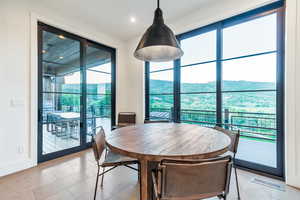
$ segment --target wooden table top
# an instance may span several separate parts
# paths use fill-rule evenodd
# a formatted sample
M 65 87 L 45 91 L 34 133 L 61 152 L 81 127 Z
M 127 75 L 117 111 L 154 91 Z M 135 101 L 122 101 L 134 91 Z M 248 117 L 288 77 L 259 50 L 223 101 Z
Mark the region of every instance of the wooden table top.
M 111 133 L 106 139 L 107 145 L 114 151 L 120 154 L 140 159 L 159 161 L 165 158 L 181 159 L 202 158 L 210 158 L 225 153 L 231 142 L 231 139 L 226 135 L 218 131 L 211 128 L 202 127 L 197 125 L 174 123 L 155 123 L 151 124 L 144 124 L 120 128 L 113 131 Z

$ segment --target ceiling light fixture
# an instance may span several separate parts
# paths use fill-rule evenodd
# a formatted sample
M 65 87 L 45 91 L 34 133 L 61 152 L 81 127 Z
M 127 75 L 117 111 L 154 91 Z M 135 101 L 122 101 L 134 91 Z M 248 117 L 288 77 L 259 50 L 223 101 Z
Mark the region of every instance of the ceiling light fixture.
M 61 56 L 60 55 L 59 59 L 63 59 L 65 57 Z
M 184 53 L 181 48 L 173 32 L 169 27 L 164 24 L 163 13 L 160 7 L 160 0 L 157 0 L 157 9 L 155 10 L 155 14 L 153 23 L 147 30 L 144 34 L 135 51 L 134 54 L 135 57 L 140 60 L 152 62 L 160 62 L 171 61 L 180 58 Z
M 61 39 L 66 39 L 64 35 L 59 35 L 58 37 Z
M 136 18 L 135 17 L 131 17 L 130 20 L 131 23 L 135 23 L 136 22 Z

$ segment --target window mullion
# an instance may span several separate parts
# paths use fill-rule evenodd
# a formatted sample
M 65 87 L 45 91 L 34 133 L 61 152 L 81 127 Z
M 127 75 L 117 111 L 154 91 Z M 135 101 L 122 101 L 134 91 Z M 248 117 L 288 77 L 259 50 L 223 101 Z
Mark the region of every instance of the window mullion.
M 219 23 L 217 29 L 217 41 L 216 46 L 217 44 L 216 53 L 217 58 L 216 67 L 216 118 L 217 124 L 220 125 L 222 124 L 222 63 L 223 45 L 223 40 L 222 27 L 222 23 Z
M 181 108 L 180 101 L 180 86 L 181 82 L 180 77 L 180 70 L 181 60 L 179 59 L 174 61 L 174 100 L 173 115 L 172 117 L 174 122 L 180 122 L 180 112 Z
M 145 119 L 148 120 L 150 119 L 150 94 L 149 96 L 150 90 L 150 64 L 149 62 L 145 62 Z

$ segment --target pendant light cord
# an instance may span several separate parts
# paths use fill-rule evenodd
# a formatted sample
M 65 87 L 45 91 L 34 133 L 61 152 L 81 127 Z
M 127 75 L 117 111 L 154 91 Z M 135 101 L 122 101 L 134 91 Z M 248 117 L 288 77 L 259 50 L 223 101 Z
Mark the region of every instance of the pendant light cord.
M 157 0 L 157 7 L 160 8 L 160 0 Z

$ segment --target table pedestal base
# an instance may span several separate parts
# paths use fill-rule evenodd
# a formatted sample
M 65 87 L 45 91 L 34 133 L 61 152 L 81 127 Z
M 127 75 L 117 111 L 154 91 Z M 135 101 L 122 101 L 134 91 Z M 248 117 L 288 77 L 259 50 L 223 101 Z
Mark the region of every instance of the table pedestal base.
M 159 162 L 144 160 L 140 160 L 140 170 L 141 175 L 140 182 L 140 200 L 154 200 L 155 198 L 155 196 L 153 192 L 153 187 L 152 178 L 151 174 L 153 169 L 157 169 L 158 164 Z

